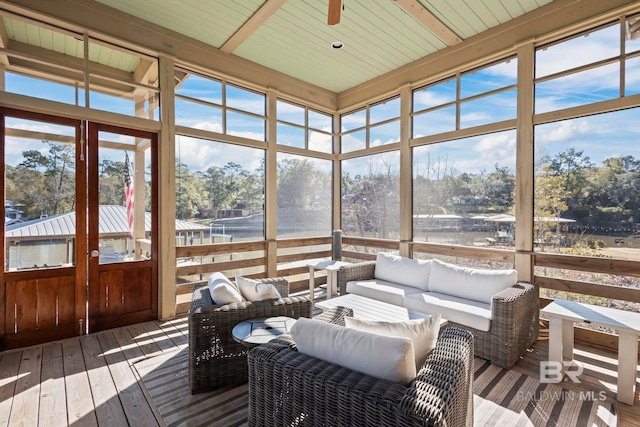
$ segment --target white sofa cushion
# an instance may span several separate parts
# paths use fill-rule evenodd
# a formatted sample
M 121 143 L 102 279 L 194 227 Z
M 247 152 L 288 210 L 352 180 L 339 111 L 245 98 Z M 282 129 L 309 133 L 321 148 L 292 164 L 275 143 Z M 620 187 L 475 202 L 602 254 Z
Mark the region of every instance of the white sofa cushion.
M 431 264 L 431 260 L 417 260 L 399 256 L 388 253 L 381 252 L 377 254 L 376 263 L 374 274 L 374 278 L 397 283 L 401 285 L 417 288 L 424 291 L 428 290 L 429 273 Z
M 211 297 L 214 303 L 220 305 L 245 301 L 244 300 L 238 288 L 223 274 L 219 272 L 214 272 L 208 279 L 208 286 Z
M 404 337 L 389 337 L 356 330 L 317 320 L 300 317 L 291 329 L 291 335 L 299 352 L 332 363 L 382 379 L 405 384 L 414 379 L 416 375 L 414 348 L 411 339 Z
M 346 292 L 374 299 L 396 305 L 401 306 L 406 295 L 423 292 L 420 289 L 378 279 L 373 279 L 369 280 L 364 280 L 347 282 Z
M 429 290 L 432 291 L 486 303 L 491 303 L 492 297 L 501 291 L 515 285 L 517 281 L 517 270 L 498 270 L 476 269 L 454 265 L 434 259 L 430 269 L 429 284 Z
M 345 317 L 345 327 L 352 328 L 361 331 L 368 332 L 380 335 L 396 337 L 406 337 L 411 339 L 414 347 L 416 367 L 416 371 L 419 371 L 426 360 L 428 355 L 435 347 L 440 328 L 441 314 L 436 314 L 423 319 L 418 319 L 400 322 L 393 322 L 358 319 L 351 317 Z
M 489 331 L 491 326 L 491 304 L 480 302 L 470 300 L 436 292 L 427 292 L 408 295 L 404 300 L 404 307 L 410 310 L 418 311 L 424 313 L 440 313 L 444 319 L 466 326 L 483 331 Z
M 235 276 L 236 282 L 243 297 L 248 301 L 260 301 L 270 299 L 280 299 L 281 297 L 276 287 L 271 283 L 264 283 L 260 281 L 246 278 L 242 276 Z

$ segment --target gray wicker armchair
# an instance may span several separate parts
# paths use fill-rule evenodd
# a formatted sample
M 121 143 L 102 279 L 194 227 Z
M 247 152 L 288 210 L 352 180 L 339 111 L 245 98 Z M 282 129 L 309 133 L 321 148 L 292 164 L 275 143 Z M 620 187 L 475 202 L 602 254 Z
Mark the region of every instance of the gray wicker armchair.
M 489 361 L 493 364 L 509 370 L 535 342 L 539 335 L 539 288 L 537 284 L 529 282 L 519 281 L 514 285 L 500 292 L 493 297 L 491 307 L 492 314 L 491 327 L 489 331 L 483 331 L 464 325 L 449 320 L 447 326 L 459 328 L 470 331 L 475 337 L 475 355 Z M 338 288 L 341 295 L 347 294 L 346 286 L 349 281 L 358 280 L 366 280 L 374 278 L 376 261 L 367 261 L 345 267 L 341 267 L 338 272 Z
M 312 304 L 308 296 L 302 297 L 289 297 L 289 282 L 285 279 L 262 279 L 263 282 L 273 283 L 283 298 L 261 301 L 216 305 L 212 300 L 207 285 L 199 286 L 194 290 L 188 318 L 189 334 L 189 386 L 192 394 L 206 391 L 230 384 L 247 383 L 247 356 L 248 348 L 235 341 L 232 336 L 232 330 L 235 325 L 244 320 L 257 317 L 287 316 L 292 318 L 311 317 Z
M 469 332 L 454 328 L 446 328 L 439 337 L 436 346 L 414 380 L 408 385 L 393 383 L 342 367 L 298 352 L 289 334 L 285 334 L 281 337 L 251 350 L 248 357 L 249 371 L 249 426 L 272 427 L 291 426 L 348 426 L 353 427 L 404 426 L 473 426 L 473 379 L 474 365 L 473 336 Z M 339 307 L 322 314 L 319 318 L 344 326 L 344 315 L 351 315 L 351 310 Z

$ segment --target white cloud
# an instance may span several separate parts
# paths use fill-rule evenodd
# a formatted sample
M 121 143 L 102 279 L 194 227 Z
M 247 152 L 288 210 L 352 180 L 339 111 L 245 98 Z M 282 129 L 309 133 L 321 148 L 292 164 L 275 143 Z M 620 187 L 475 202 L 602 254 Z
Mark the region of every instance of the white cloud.
M 618 26 L 614 26 L 593 32 L 587 36 L 583 36 L 551 46 L 546 49 L 538 51 L 536 55 L 536 76 L 539 77 L 570 69 L 582 65 L 593 63 L 603 59 L 617 56 L 619 53 L 619 33 Z
M 491 118 L 490 114 L 486 113 L 476 112 L 465 114 L 461 114 L 460 119 L 461 123 L 467 126 L 471 126 L 478 123 L 487 123 Z
M 437 92 L 428 88 L 426 90 L 422 90 L 414 93 L 414 102 L 418 109 L 422 109 L 434 106 L 442 105 L 442 104 L 453 101 L 455 98 L 455 92 L 452 93 L 453 97 L 448 94 L 446 95 Z
M 309 135 L 309 147 L 310 149 L 326 153 L 332 153 L 333 151 L 332 147 L 333 141 L 333 136 L 322 133 L 311 131 Z
M 193 127 L 197 129 L 209 131 L 218 133 L 222 133 L 222 126 L 220 123 L 204 122 L 200 122 L 195 124 L 191 127 Z
M 587 119 L 581 119 L 577 120 L 569 120 L 538 127 L 536 131 L 536 144 L 545 144 L 551 142 L 561 142 L 571 140 L 577 136 L 589 134 L 594 131 L 594 130 Z
M 441 177 L 445 172 L 450 173 L 451 169 L 455 169 L 458 173 L 478 173 L 484 170 L 493 171 L 497 163 L 500 167 L 506 166 L 515 173 L 516 157 L 516 131 L 506 131 L 504 132 L 460 140 L 427 145 L 419 147 L 414 153 L 415 174 L 434 173 L 439 169 Z
M 179 161 L 187 165 L 192 172 L 199 170 L 203 171 L 213 166 L 223 166 L 230 162 L 238 163 L 244 168 L 251 171 L 257 169 L 264 158 L 264 150 L 205 140 L 189 137 L 177 136 L 176 155 Z

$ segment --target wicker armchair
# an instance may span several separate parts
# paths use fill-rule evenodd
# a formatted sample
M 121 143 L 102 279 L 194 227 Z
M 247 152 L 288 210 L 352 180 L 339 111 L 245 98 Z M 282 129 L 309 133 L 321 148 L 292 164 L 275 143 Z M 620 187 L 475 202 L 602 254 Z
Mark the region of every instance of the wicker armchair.
M 354 371 L 298 352 L 289 334 L 285 334 L 279 338 L 251 350 L 248 357 L 249 371 L 249 426 L 271 427 L 292 426 L 348 426 L 353 427 L 404 426 L 473 426 L 473 392 L 472 388 L 474 367 L 473 337 L 469 332 L 454 328 L 446 328 L 439 337 L 436 346 L 414 380 L 408 385 L 397 384 Z M 351 310 L 339 307 L 322 314 L 319 318 L 344 326 L 344 315 L 351 315 Z
M 510 369 L 537 339 L 539 334 L 539 287 L 535 283 L 519 281 L 515 285 L 500 292 L 493 297 L 491 307 L 492 314 L 491 327 L 489 331 L 483 331 L 448 320 L 448 326 L 469 330 L 475 337 L 475 355 L 489 361 L 493 364 L 506 369 Z M 347 282 L 355 280 L 368 280 L 374 278 L 376 261 L 367 261 L 340 268 L 337 275 L 340 295 L 345 295 Z
M 189 332 L 189 386 L 192 394 L 206 391 L 230 384 L 247 383 L 247 356 L 248 348 L 234 340 L 231 333 L 234 326 L 244 320 L 257 317 L 286 316 L 294 318 L 311 317 L 312 304 L 308 296 L 302 297 L 289 297 L 289 282 L 285 279 L 262 279 L 263 282 L 274 283 L 282 298 L 278 300 L 270 300 L 217 305 L 213 303 L 207 285 L 199 286 L 194 290 L 188 318 Z

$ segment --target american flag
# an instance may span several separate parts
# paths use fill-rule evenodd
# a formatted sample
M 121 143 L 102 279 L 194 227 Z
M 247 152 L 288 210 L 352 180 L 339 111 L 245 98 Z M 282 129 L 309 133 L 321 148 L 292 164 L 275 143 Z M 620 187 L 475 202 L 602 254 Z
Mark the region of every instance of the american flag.
M 125 151 L 125 169 L 124 173 L 125 195 L 125 200 L 128 223 L 128 227 L 131 237 L 134 237 L 134 189 L 132 181 L 133 173 L 129 159 L 128 155 Z

